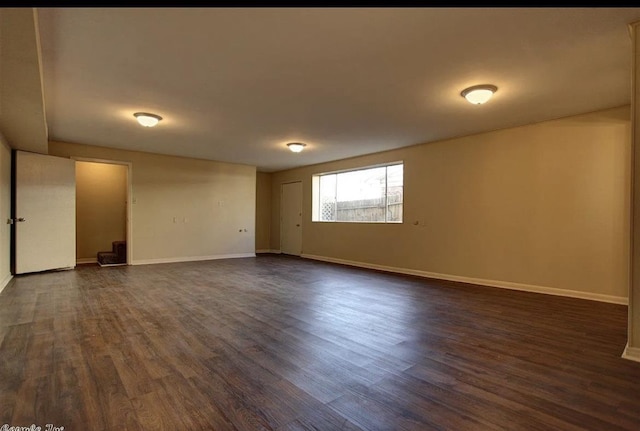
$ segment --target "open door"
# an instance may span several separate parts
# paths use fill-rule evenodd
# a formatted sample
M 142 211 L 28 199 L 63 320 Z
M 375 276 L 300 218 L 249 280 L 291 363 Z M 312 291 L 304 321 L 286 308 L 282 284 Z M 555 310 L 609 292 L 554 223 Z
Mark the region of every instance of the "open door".
M 80 159 L 75 158 L 76 165 L 76 264 L 97 263 L 103 266 L 129 264 L 130 254 L 126 252 L 130 242 L 128 240 L 128 213 L 129 189 L 128 185 L 129 165 L 113 161 Z M 110 254 L 116 252 L 116 257 Z
M 14 172 L 15 173 L 13 214 L 15 246 L 14 253 L 14 273 L 21 274 L 55 269 L 74 268 L 76 263 L 75 192 L 75 161 L 70 159 L 20 151 L 15 151 L 14 155 L 15 159 Z

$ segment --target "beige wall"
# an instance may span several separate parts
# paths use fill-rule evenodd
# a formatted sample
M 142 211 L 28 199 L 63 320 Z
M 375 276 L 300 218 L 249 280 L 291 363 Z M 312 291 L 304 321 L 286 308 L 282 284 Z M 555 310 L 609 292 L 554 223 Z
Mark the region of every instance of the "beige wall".
M 47 129 L 41 71 L 41 63 L 39 30 L 36 8 L 0 8 L 0 128 L 4 136 L 14 149 L 40 153 L 47 153 Z
M 256 178 L 257 182 L 256 187 L 256 243 L 255 247 L 257 251 L 266 251 L 270 249 L 271 208 L 272 180 L 271 182 L 272 175 L 269 173 L 258 172 Z
M 282 182 L 303 181 L 303 254 L 452 276 L 606 295 L 622 300 L 628 295 L 630 116 L 629 106 L 594 113 L 417 146 L 272 174 L 271 249 L 279 249 L 279 192 Z M 311 174 L 404 160 L 404 224 L 319 223 L 311 221 Z
M 51 155 L 132 162 L 132 263 L 148 263 L 177 260 L 200 259 L 253 254 L 255 249 L 255 206 L 256 168 L 250 166 L 152 154 L 85 145 L 57 142 L 49 142 L 49 151 Z
M 95 260 L 98 251 L 111 251 L 113 241 L 126 241 L 127 165 L 86 162 L 76 162 L 76 254 L 78 261 Z
M 0 292 L 11 278 L 10 267 L 10 225 L 5 222 L 11 217 L 11 150 L 0 135 Z

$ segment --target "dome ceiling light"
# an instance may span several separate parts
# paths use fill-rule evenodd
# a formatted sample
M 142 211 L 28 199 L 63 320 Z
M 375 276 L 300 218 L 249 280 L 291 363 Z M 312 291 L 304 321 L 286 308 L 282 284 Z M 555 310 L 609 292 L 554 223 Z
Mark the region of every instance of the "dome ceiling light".
M 298 153 L 302 151 L 306 146 L 307 145 L 303 143 L 294 142 L 286 144 L 291 151 L 295 153 Z
M 483 84 L 470 87 L 465 89 L 461 92 L 461 96 L 465 98 L 468 101 L 473 104 L 483 104 L 490 100 L 493 95 L 498 89 L 496 86 L 488 84 Z
M 153 127 L 157 125 L 162 119 L 162 117 L 158 115 L 150 113 L 138 112 L 133 114 L 136 118 L 139 124 L 145 127 Z

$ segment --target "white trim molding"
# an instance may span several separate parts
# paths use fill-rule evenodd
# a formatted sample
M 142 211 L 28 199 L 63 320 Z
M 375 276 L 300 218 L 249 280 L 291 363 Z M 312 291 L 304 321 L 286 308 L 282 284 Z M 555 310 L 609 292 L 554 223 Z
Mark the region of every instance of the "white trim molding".
M 77 162 L 87 162 L 120 165 L 127 167 L 126 176 L 126 217 L 125 221 L 126 227 L 126 254 L 127 264 L 134 264 L 130 261 L 133 254 L 133 211 L 132 206 L 135 202 L 135 198 L 133 194 L 133 185 L 132 178 L 133 162 L 127 161 L 120 161 L 95 158 L 91 158 L 76 156 L 70 156 L 70 159 L 74 160 Z
M 638 362 L 640 362 L 640 348 L 636 347 L 631 347 L 627 344 L 624 351 L 621 356 L 622 358 Z
M 3 291 L 6 286 L 10 283 L 13 278 L 13 275 L 9 273 L 1 282 L 0 280 L 0 293 Z
M 87 264 L 97 263 L 97 259 L 95 258 L 78 258 L 80 259 L 76 259 L 76 265 Z
M 211 255 L 207 256 L 176 257 L 172 258 L 168 258 L 146 259 L 136 260 L 132 261 L 131 265 L 139 265 L 158 264 L 167 263 L 190 262 L 197 261 L 216 260 L 223 259 L 240 258 L 244 258 L 255 257 L 255 253 L 239 253 L 237 254 Z
M 269 249 L 259 249 L 261 250 L 256 250 L 255 254 L 265 254 L 269 253 L 274 254 L 281 254 L 281 250 Z
M 436 279 L 467 283 L 500 288 L 553 295 L 577 298 L 624 305 L 628 305 L 628 298 L 624 297 L 556 288 L 504 281 L 491 280 L 446 274 L 417 270 L 380 265 L 316 255 L 302 254 L 301 257 L 316 260 L 353 266 L 370 269 Z

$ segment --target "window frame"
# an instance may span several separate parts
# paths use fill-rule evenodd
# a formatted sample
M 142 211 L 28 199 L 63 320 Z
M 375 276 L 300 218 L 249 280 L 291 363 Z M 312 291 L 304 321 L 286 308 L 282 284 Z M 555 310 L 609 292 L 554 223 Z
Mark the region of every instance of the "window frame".
M 399 225 L 404 224 L 404 159 L 391 162 L 387 162 L 354 168 L 350 168 L 316 173 L 311 175 L 312 183 L 312 223 L 345 223 L 350 224 L 354 223 L 358 224 L 395 225 Z M 351 221 L 339 220 L 321 220 L 320 213 L 320 177 L 328 175 L 334 175 L 384 167 L 386 168 L 399 165 L 403 165 L 402 176 L 402 221 L 387 221 L 387 210 L 384 211 L 385 217 L 385 221 L 359 221 L 355 220 Z M 385 202 L 385 208 L 387 207 L 388 191 L 388 173 L 385 171 L 385 192 L 384 196 Z

